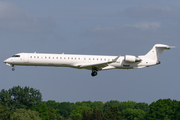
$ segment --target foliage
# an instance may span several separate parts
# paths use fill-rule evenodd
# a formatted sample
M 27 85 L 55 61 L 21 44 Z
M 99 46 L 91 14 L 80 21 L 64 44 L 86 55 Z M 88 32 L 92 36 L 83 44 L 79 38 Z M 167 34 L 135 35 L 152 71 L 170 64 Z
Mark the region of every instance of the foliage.
M 114 106 L 110 106 L 110 108 L 104 113 L 104 117 L 103 120 L 112 120 L 110 119 L 115 120 L 120 120 L 121 119 L 119 109 L 118 111 L 118 107 Z
M 168 119 L 175 120 L 176 118 L 176 114 L 178 113 L 177 111 L 179 106 L 179 102 L 175 100 L 167 99 L 159 99 L 158 101 L 151 103 L 149 107 L 150 107 L 150 109 L 146 116 L 148 120 L 152 120 L 157 119 L 161 120 Z
M 95 109 L 95 108 L 91 111 L 85 111 L 84 109 L 82 116 L 82 120 L 102 120 L 103 116 L 102 117 L 102 113 L 99 109 Z
M 130 108 L 134 109 L 136 104 L 136 102 L 132 101 L 126 101 L 128 102 L 124 101 L 126 102 L 121 102 L 118 107 L 120 111 L 122 111 L 128 108 Z
M 10 119 L 10 115 L 12 114 L 9 108 L 4 106 L 0 104 L 0 120 L 5 120 Z
M 49 120 L 48 109 L 47 105 L 42 103 L 40 104 L 36 105 L 38 106 L 31 107 L 31 110 L 37 111 L 38 112 L 41 119 L 44 120 Z
M 103 108 L 103 112 L 107 111 L 111 106 L 119 106 L 120 102 L 116 100 L 110 100 L 112 101 L 108 101 L 104 104 Z
M 105 103 L 98 101 L 90 102 L 92 101 L 85 101 L 73 103 L 67 102 L 62 102 L 60 103 L 53 100 L 45 101 L 47 102 L 42 102 L 42 97 L 41 93 L 37 90 L 32 88 L 16 86 L 8 90 L 1 89 L 0 94 L 0 120 L 19 120 L 23 119 L 30 120 L 32 119 L 37 120 L 43 119 L 41 120 L 155 120 L 153 119 L 160 120 L 180 120 L 180 101 L 173 100 L 169 99 L 160 99 L 155 102 L 153 102 L 149 105 L 146 103 L 138 103 L 131 101 L 120 102 L 116 100 L 112 100 Z
M 123 116 L 128 120 L 135 120 L 133 119 L 139 120 L 143 120 L 145 115 L 145 112 L 143 110 L 137 109 L 128 108 L 122 111 L 122 116 Z
M 15 109 L 24 108 L 22 109 L 27 109 L 40 103 L 41 103 L 42 99 L 42 97 L 41 93 L 37 90 L 32 88 L 26 87 L 22 88 L 19 86 L 14 86 L 14 87 L 8 90 L 6 90 L 2 89 L 0 93 L 0 98 L 1 104 L 7 107 L 9 107 L 13 112 Z
M 70 116 L 72 119 L 73 120 L 81 120 L 83 118 L 82 114 L 85 110 L 85 112 L 91 111 L 91 108 L 90 108 L 86 106 L 79 106 L 73 110 Z
M 68 119 L 72 111 L 75 106 L 74 107 L 74 103 L 66 102 L 61 102 L 63 103 L 59 103 L 58 107 L 58 111 L 57 111 L 59 115 L 60 115 L 67 119 L 67 117 Z
M 148 104 L 143 102 L 144 103 L 136 103 L 134 107 L 136 109 L 140 109 L 144 111 L 144 112 L 148 112 L 149 110 L 149 105 Z
M 39 118 L 39 113 L 35 111 L 28 110 L 24 109 L 16 109 L 16 111 L 11 115 L 10 120 L 41 120 L 41 118 Z
M 46 104 L 48 108 L 51 108 L 58 109 L 58 106 L 60 103 L 53 100 L 49 100 L 44 103 Z

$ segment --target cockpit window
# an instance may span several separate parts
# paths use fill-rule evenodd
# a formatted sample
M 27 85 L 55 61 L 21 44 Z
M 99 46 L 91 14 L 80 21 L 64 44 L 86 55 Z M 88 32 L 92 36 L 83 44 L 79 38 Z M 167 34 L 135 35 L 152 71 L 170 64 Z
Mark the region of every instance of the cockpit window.
M 11 57 L 20 57 L 20 55 L 14 55 Z

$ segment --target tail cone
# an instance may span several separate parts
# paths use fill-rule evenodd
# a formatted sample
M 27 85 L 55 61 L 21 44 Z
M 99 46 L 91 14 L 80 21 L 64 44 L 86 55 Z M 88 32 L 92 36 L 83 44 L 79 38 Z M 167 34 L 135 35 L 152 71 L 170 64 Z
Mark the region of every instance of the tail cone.
M 158 61 L 157 60 L 156 64 L 160 64 L 162 62 Z

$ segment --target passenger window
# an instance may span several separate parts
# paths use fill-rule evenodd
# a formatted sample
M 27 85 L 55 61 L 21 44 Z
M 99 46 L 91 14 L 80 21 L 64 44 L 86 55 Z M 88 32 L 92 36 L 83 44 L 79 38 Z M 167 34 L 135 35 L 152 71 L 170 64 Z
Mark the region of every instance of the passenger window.
M 36 58 L 36 56 L 33 57 Z
M 32 56 L 29 57 L 32 58 Z
M 58 59 L 58 57 L 55 58 Z

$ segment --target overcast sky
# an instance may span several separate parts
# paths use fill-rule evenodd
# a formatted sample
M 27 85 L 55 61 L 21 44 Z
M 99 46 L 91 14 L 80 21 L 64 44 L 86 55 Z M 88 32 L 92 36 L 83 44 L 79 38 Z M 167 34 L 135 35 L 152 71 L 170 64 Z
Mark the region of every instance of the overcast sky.
M 180 101 L 180 87 L 179 70 L 180 66 L 179 62 L 180 54 L 180 1 L 176 0 L 172 1 L 166 0 L 153 0 L 149 1 L 139 0 L 115 0 L 111 1 L 107 0 L 75 0 L 77 1 L 69 0 L 33 0 L 29 1 L 19 0 L 0 0 L 0 55 L 0 74 L 1 80 L 0 89 L 4 89 L 8 90 L 14 86 L 20 85 L 22 87 L 28 86 L 34 88 L 39 89 L 42 94 L 44 101 L 53 100 L 58 102 L 97 101 L 101 101 L 106 102 L 111 100 L 143 102 L 150 103 L 159 99 L 165 99 L 170 98 Z M 177 47 L 175 49 L 165 50 L 160 57 L 161 64 L 156 66 L 141 69 L 127 70 L 114 70 L 100 71 L 96 77 L 91 77 L 91 71 L 68 68 L 52 67 L 35 67 L 15 66 L 16 71 L 11 71 L 11 67 L 5 65 L 3 61 L 14 54 L 22 52 L 53 53 L 77 54 L 110 55 L 144 55 L 157 43 L 170 45 Z

